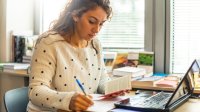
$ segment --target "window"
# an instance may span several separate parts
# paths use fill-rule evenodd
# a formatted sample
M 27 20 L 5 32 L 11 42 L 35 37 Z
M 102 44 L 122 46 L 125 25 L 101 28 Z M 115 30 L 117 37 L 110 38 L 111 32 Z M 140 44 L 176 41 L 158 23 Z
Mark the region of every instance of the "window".
M 110 0 L 113 10 L 114 11 L 113 16 L 110 22 L 106 22 L 101 30 L 101 31 L 98 36 L 102 44 L 104 49 L 125 50 L 129 49 L 130 50 L 143 50 L 144 48 L 144 0 Z M 50 22 L 58 17 L 61 10 L 66 3 L 66 0 L 59 0 L 59 2 L 55 0 L 43 0 L 43 31 L 46 31 L 49 27 Z
M 171 51 L 170 55 L 171 59 L 170 65 L 171 63 L 171 69 L 172 73 L 185 73 L 185 72 L 188 68 L 192 62 L 195 58 L 200 58 L 200 51 L 199 47 L 200 39 L 200 15 L 198 14 L 200 10 L 200 1 L 198 0 L 172 0 L 171 5 Z
M 111 21 L 107 22 L 102 29 L 99 35 L 99 38 L 101 41 L 103 48 L 109 50 L 118 50 L 116 51 L 125 50 L 144 50 L 144 0 L 110 0 L 112 7 L 113 11 L 113 15 Z
M 43 14 L 42 19 L 42 32 L 47 31 L 49 29 L 50 23 L 54 20 L 58 19 L 59 16 L 61 11 L 63 10 L 65 5 L 67 2 L 67 0 L 59 0 L 59 2 L 56 0 L 42 0 L 43 4 L 42 2 L 43 5 L 42 10 L 43 13 L 41 14 Z

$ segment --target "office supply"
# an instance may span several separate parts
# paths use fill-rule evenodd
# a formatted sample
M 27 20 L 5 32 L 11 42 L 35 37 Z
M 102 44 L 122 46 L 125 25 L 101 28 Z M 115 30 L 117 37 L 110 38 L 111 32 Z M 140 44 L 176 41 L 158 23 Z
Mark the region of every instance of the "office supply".
M 76 81 L 78 85 L 84 94 L 86 97 L 87 95 L 82 85 L 78 79 L 76 79 Z
M 163 112 L 163 111 L 168 112 L 174 111 L 176 108 L 188 100 L 191 95 L 192 95 L 194 87 L 194 81 L 190 78 L 192 77 L 190 73 L 192 71 L 193 67 L 197 65 L 197 61 L 195 59 L 192 64 L 184 76 L 174 92 L 172 93 L 163 92 L 159 92 L 159 93 L 144 99 L 142 99 L 139 101 L 135 102 L 134 97 L 129 98 L 116 103 L 115 104 L 116 107 L 128 109 L 136 110 L 140 111 Z

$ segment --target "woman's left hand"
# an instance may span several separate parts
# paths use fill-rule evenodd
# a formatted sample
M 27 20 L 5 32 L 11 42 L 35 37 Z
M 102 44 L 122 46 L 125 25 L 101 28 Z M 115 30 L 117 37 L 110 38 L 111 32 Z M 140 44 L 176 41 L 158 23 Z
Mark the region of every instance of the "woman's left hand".
M 122 91 L 118 91 L 104 96 L 102 96 L 106 99 L 115 98 L 119 96 L 124 96 L 126 94 L 124 93 L 129 93 L 131 91 L 129 90 L 120 90 Z

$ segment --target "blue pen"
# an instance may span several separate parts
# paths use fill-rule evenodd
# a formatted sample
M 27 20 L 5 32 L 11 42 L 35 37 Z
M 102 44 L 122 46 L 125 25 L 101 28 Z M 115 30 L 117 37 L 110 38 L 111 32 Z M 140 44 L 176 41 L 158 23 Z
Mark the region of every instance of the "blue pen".
M 78 85 L 81 89 L 85 96 L 87 96 L 87 95 L 82 85 L 78 79 L 76 79 L 76 81 Z

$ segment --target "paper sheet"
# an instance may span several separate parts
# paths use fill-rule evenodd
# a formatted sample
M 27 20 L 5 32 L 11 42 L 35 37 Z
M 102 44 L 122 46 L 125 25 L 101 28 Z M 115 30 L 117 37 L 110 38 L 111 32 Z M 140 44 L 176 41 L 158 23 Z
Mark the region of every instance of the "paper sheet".
M 100 94 L 92 94 L 94 103 L 94 105 L 93 105 L 90 107 L 89 107 L 87 111 L 103 112 L 106 112 L 114 108 L 114 106 L 115 108 L 114 103 L 124 99 L 128 97 L 126 96 L 120 96 L 116 98 L 108 99 L 97 99 L 99 98 L 103 98 L 99 96 L 103 96 Z

